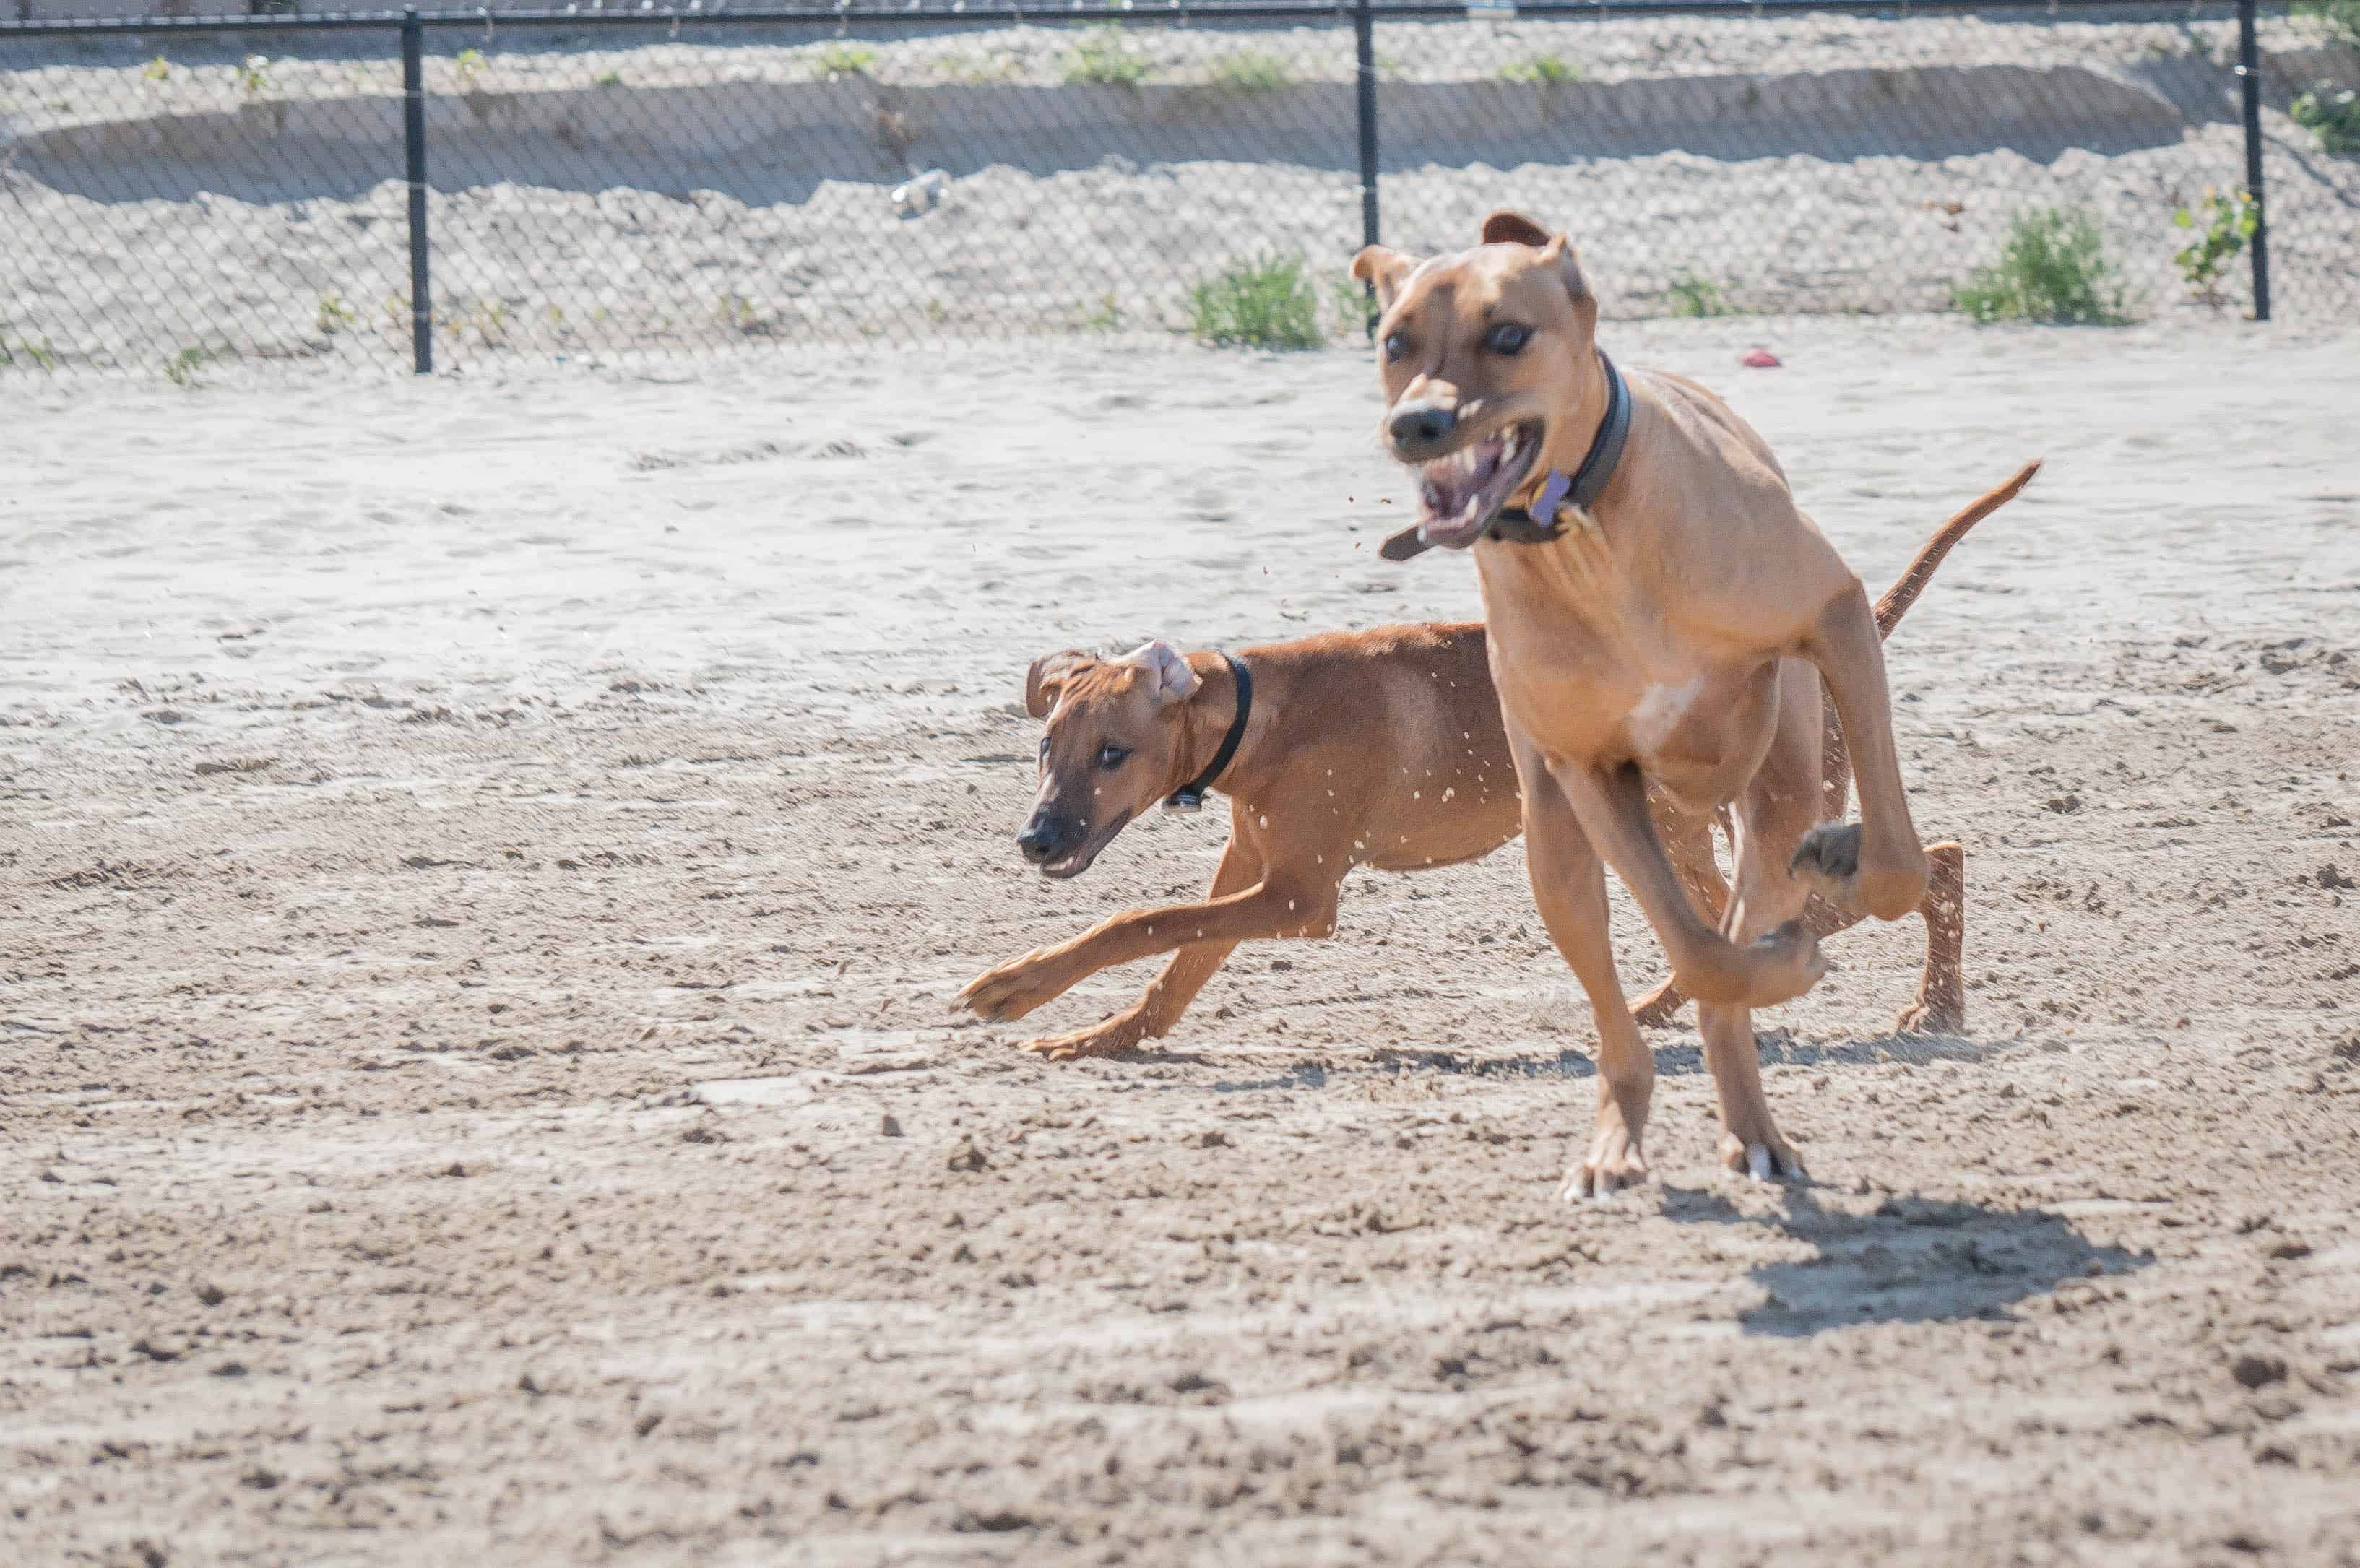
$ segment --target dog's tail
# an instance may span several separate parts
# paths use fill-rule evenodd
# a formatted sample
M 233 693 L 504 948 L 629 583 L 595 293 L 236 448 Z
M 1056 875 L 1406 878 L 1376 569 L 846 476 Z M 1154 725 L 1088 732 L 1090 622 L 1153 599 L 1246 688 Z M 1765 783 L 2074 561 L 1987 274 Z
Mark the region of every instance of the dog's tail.
M 1990 491 L 1951 517 L 1927 541 L 1900 577 L 1877 602 L 1874 610 L 1881 639 L 1887 637 L 1920 595 L 1950 550 L 1979 522 L 2015 497 L 2038 472 L 2042 460 L 2036 459 L 2024 466 L 2008 482 Z

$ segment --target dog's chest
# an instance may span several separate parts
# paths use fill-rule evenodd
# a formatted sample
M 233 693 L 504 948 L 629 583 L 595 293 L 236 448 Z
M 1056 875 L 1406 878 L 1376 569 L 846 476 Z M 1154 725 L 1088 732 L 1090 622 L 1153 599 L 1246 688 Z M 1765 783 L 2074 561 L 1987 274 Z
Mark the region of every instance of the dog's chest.
M 1623 727 L 1633 751 L 1642 758 L 1651 758 L 1671 739 L 1696 705 L 1708 682 L 1700 670 L 1677 680 L 1658 679 L 1646 685 L 1623 716 Z

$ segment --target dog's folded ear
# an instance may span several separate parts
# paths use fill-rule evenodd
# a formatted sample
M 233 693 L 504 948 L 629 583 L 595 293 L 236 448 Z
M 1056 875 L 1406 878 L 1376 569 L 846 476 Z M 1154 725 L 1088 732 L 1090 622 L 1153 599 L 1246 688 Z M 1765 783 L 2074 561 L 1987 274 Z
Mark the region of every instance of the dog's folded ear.
M 1529 217 L 1512 210 L 1502 209 L 1492 212 L 1484 221 L 1481 233 L 1482 244 L 1517 244 L 1543 251 L 1542 263 L 1558 266 L 1568 293 L 1577 303 L 1591 298 L 1578 254 L 1566 234 L 1552 234 Z
M 1352 278 L 1374 285 L 1381 310 L 1389 309 L 1403 281 L 1418 264 L 1418 259 L 1381 245 L 1368 245 L 1356 255 L 1349 270 Z
M 1537 248 L 1547 245 L 1552 237 L 1548 231 L 1528 217 L 1513 210 L 1502 209 L 1489 213 L 1482 225 L 1481 244 L 1518 244 Z
M 1035 720 L 1044 718 L 1055 702 L 1063 683 L 1086 666 L 1095 661 L 1093 656 L 1079 650 L 1065 650 L 1036 659 L 1029 668 L 1025 691 L 1025 705 L 1029 715 Z
M 1154 695 L 1159 703 L 1170 703 L 1193 696 L 1202 681 L 1181 651 L 1163 639 L 1155 639 L 1123 656 L 1123 662 L 1138 666 L 1153 677 Z

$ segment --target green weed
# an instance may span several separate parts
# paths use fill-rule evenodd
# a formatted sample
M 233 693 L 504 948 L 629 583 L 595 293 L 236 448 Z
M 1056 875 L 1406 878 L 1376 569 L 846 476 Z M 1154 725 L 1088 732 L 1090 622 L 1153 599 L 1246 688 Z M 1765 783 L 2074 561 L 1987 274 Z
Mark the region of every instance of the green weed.
M 1587 73 L 1583 67 L 1567 62 L 1559 57 L 1550 54 L 1536 56 L 1507 67 L 1500 73 L 1503 80 L 1546 87 L 1568 84 L 1582 81 Z
M 2223 301 L 2219 283 L 2230 262 L 2242 253 L 2257 224 L 2257 210 L 2251 194 L 2242 190 L 2224 193 L 2207 187 L 2196 210 L 2183 207 L 2175 212 L 2174 222 L 2179 228 L 2200 231 L 2191 243 L 2175 254 L 2174 259 L 2194 298 L 2217 309 Z
M 169 80 L 171 69 L 166 58 L 159 53 L 151 60 L 142 71 L 143 78 L 151 82 L 161 83 Z
M 472 91 L 486 67 L 486 58 L 478 49 L 469 48 L 460 51 L 453 61 L 453 71 L 459 92 L 465 93 Z
M 338 331 L 358 324 L 358 313 L 335 295 L 322 297 L 318 302 L 315 314 L 315 328 L 322 336 L 333 336 Z
M 1952 287 L 1953 306 L 1981 323 L 2015 320 L 2051 324 L 2124 325 L 2129 321 L 2126 291 L 2104 255 L 2103 239 L 2095 222 L 2086 214 L 2046 208 L 2016 216 L 1997 262 L 1975 269 L 1965 282 Z
M 245 57 L 237 68 L 237 82 L 244 95 L 249 98 L 259 97 L 268 85 L 268 71 L 269 62 L 266 57 L 258 53 Z
M 1672 314 L 1677 317 L 1710 318 L 1730 315 L 1732 311 L 1718 284 L 1689 273 L 1684 273 L 1670 281 L 1666 289 L 1672 299 Z
M 2360 94 L 2349 89 L 2337 92 L 2331 82 L 2322 82 L 2296 98 L 2289 107 L 2291 117 L 2316 135 L 2322 150 L 2334 155 L 2360 152 Z
M 162 372 L 171 383 L 185 389 L 192 388 L 199 385 L 198 369 L 209 357 L 202 348 L 189 346 L 165 361 Z
M 472 313 L 471 322 L 482 342 L 488 345 L 501 344 L 507 341 L 509 311 L 504 300 L 479 301 Z
M 1066 83 L 1133 87 L 1144 80 L 1153 67 L 1145 53 L 1131 41 L 1126 30 L 1109 22 L 1087 28 L 1064 61 L 1063 76 Z
M 877 60 L 875 50 L 863 47 L 837 42 L 822 47 L 814 57 L 814 70 L 826 80 L 833 81 L 842 77 L 866 77 L 871 75 Z
M 27 340 L 19 339 L 13 343 L 0 337 L 0 367 L 12 367 L 17 365 L 20 359 L 34 367 L 46 370 L 57 368 L 58 360 L 49 339 L 45 337 L 38 346 Z
M 1256 95 L 1282 90 L 1294 81 L 1288 63 L 1278 56 L 1253 50 L 1242 50 L 1216 60 L 1208 79 L 1217 87 L 1245 95 Z
M 1121 315 L 1117 293 L 1110 290 L 1102 296 L 1098 308 L 1080 321 L 1081 330 L 1110 332 L 1119 330 L 1121 322 Z
M 753 301 L 734 293 L 724 293 L 719 299 L 716 314 L 726 327 L 748 336 L 767 335 L 771 330 L 771 323 L 763 317 L 759 308 Z
M 1198 280 L 1190 290 L 1191 332 L 1196 340 L 1218 346 L 1298 349 L 1319 347 L 1326 342 L 1319 320 L 1319 301 L 1300 258 L 1268 256 L 1232 265 L 1212 278 Z

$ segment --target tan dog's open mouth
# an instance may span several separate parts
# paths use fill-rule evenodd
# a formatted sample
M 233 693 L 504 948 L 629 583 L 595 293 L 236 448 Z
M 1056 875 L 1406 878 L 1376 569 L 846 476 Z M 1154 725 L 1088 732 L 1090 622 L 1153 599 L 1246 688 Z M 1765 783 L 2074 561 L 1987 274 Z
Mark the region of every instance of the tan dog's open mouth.
M 1429 545 L 1463 550 L 1480 537 L 1527 476 L 1542 447 L 1543 424 L 1538 420 L 1518 422 L 1417 467 L 1422 487 L 1419 537 Z
M 1086 841 L 1084 844 L 1066 855 L 1043 864 L 1040 868 L 1042 875 L 1047 879 L 1065 880 L 1079 875 L 1087 869 L 1098 855 L 1122 830 L 1133 815 L 1127 810 L 1119 813 L 1103 832 Z

